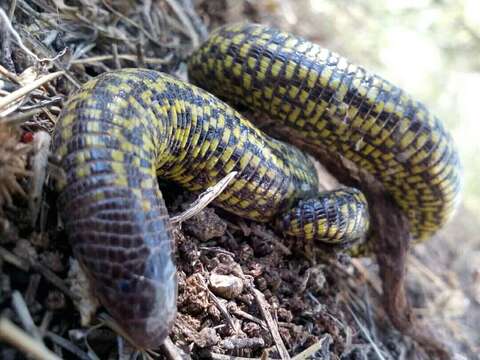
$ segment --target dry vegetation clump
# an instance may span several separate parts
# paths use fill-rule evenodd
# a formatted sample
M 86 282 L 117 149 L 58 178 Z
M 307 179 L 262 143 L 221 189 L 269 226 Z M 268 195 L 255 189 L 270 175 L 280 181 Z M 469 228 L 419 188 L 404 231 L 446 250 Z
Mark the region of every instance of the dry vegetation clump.
M 26 177 L 31 174 L 27 169 L 27 155 L 30 150 L 30 145 L 20 143 L 18 133 L 11 126 L 0 124 L 0 208 L 4 205 L 12 205 L 12 199 L 13 195 L 18 194 L 25 196 L 27 195 L 19 183 L 19 179 Z
M 250 19 L 263 21 L 279 11 L 276 6 L 284 1 L 249 2 L 213 1 L 167 0 L 151 1 L 115 0 L 13 0 L 0 6 L 5 13 L 0 20 L 0 201 L 5 211 L 0 212 L 0 339 L 9 345 L 0 346 L 0 359 L 16 359 L 26 352 L 43 359 L 82 359 L 133 358 L 139 354 L 110 329 L 102 308 L 96 313 L 96 303 L 90 299 L 81 273 L 73 260 L 67 237 L 58 219 L 54 179 L 63 176 L 57 167 L 57 160 L 48 155 L 48 144 L 65 99 L 85 81 L 103 72 L 126 67 L 146 67 L 170 73 L 186 80 L 184 61 L 188 55 L 207 35 L 207 29 L 223 23 Z M 144 358 L 281 359 L 375 359 L 428 358 L 423 349 L 394 329 L 382 305 L 382 286 L 373 261 L 359 261 L 332 254 L 317 259 L 306 256 L 299 244 L 279 238 L 266 226 L 252 223 L 207 207 L 186 221 L 184 214 L 194 199 L 172 184 L 163 184 L 170 214 L 182 214 L 172 220 L 184 222 L 175 230 L 179 284 L 178 318 L 168 341 L 157 353 L 142 353 Z M 469 352 L 468 347 L 448 338 L 454 350 Z M 27 201 L 17 198 L 16 194 L 26 195 Z

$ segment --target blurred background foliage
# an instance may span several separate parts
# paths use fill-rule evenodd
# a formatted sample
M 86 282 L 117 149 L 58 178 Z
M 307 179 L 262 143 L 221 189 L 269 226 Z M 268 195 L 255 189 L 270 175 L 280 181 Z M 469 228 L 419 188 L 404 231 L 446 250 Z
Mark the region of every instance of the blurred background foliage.
M 477 119 L 477 110 L 480 82 L 480 0 L 474 0 L 294 0 L 232 1 L 226 6 L 232 21 L 241 21 L 242 8 L 249 4 L 258 10 L 257 21 L 273 24 L 306 37 L 345 56 L 353 62 L 362 65 L 399 85 L 424 102 L 444 121 L 456 140 L 465 170 L 465 185 L 464 204 L 470 211 L 480 212 L 480 142 L 478 138 L 480 131 L 480 123 Z

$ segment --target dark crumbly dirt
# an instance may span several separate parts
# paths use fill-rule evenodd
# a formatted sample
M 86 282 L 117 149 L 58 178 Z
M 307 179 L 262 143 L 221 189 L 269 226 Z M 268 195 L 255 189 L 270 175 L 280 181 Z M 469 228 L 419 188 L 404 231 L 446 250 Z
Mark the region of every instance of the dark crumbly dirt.
M 38 358 L 47 358 L 45 345 L 52 356 L 71 359 L 135 358 L 136 351 L 106 326 L 98 327 L 100 317 L 95 312 L 95 302 L 88 296 L 87 285 L 73 260 L 67 237 L 58 220 L 54 179 L 61 175 L 52 157 L 45 163 L 49 138 L 65 97 L 90 77 L 120 67 L 148 67 L 185 77 L 184 61 L 188 54 L 207 34 L 207 30 L 224 23 L 247 20 L 274 23 L 280 2 L 208 1 L 171 0 L 154 2 L 77 0 L 18 0 L 0 4 L 23 45 L 19 45 L 6 21 L 2 21 L 0 71 L 2 96 L 28 86 L 48 72 L 64 71 L 65 75 L 45 82 L 19 102 L 12 101 L 0 108 L 0 119 L 19 132 L 0 131 L 17 145 L 12 148 L 0 144 L 0 162 L 0 171 L 12 171 L 6 164 L 17 156 L 15 177 L 26 195 L 0 175 L 0 197 L 4 204 L 0 211 L 0 336 L 0 359 L 22 359 L 26 348 L 44 354 Z M 204 210 L 175 230 L 179 284 L 178 317 L 168 342 L 158 353 L 143 354 L 143 357 L 237 359 L 243 358 L 392 359 L 429 358 L 424 348 L 395 330 L 388 318 L 382 297 L 382 286 L 374 260 L 361 261 L 327 252 L 315 255 L 293 240 L 279 238 L 268 226 L 249 222 L 210 207 Z M 448 243 L 447 235 L 436 243 L 421 247 L 409 261 L 408 297 L 425 320 L 441 330 L 440 342 L 459 358 L 476 358 L 478 349 L 460 329 L 476 326 L 475 317 L 459 323 L 438 315 L 438 311 L 454 311 L 461 306 L 476 306 L 471 313 L 478 315 L 479 289 L 472 286 L 466 275 L 460 278 L 441 270 L 439 275 L 430 269 L 454 267 L 457 272 L 465 272 L 453 251 L 445 253 L 438 250 L 438 244 Z M 194 198 L 169 184 L 161 184 L 168 192 L 167 200 L 171 214 L 181 213 Z M 35 149 L 27 156 L 23 148 L 28 145 Z M 13 196 L 10 204 L 3 189 Z M 34 338 L 32 346 L 25 340 Z

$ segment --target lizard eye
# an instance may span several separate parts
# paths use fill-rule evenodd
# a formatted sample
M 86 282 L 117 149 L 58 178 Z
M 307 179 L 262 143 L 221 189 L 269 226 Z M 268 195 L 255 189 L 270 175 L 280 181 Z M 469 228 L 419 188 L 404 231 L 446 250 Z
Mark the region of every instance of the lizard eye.
M 120 291 L 126 293 L 130 292 L 131 288 L 129 281 L 125 280 L 122 280 L 118 282 L 118 287 Z

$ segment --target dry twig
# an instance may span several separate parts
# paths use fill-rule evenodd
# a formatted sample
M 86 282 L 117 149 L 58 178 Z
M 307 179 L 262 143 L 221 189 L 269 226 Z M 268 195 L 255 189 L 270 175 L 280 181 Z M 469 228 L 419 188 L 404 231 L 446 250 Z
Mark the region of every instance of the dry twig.
M 282 360 L 286 360 L 290 359 L 290 357 L 279 332 L 278 327 L 268 309 L 269 307 L 268 303 L 267 303 L 263 294 L 252 286 L 250 286 L 250 290 L 254 296 L 256 300 L 262 314 L 265 320 L 276 345 L 279 354 Z
M 60 76 L 65 74 L 62 70 L 54 73 L 50 73 L 43 76 L 15 91 L 4 97 L 0 98 L 0 110 L 6 107 L 10 104 L 33 91 L 34 90 Z
M 171 217 L 171 224 L 178 224 L 183 222 L 197 214 L 207 206 L 231 183 L 237 174 L 237 172 L 233 171 L 227 175 L 215 185 L 211 187 L 206 190 L 199 196 L 197 200 L 190 205 L 189 208 L 182 213 L 178 215 Z
M 42 360 L 61 360 L 58 356 L 48 349 L 40 342 L 30 336 L 5 317 L 0 317 L 0 339 L 10 344 L 24 353 L 31 356 L 35 359 Z

